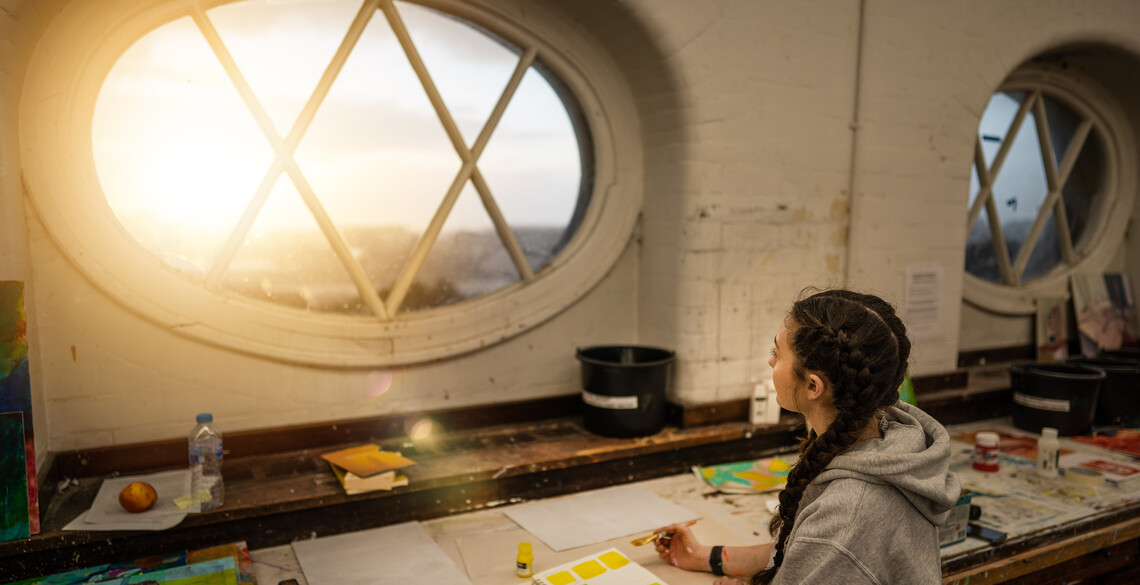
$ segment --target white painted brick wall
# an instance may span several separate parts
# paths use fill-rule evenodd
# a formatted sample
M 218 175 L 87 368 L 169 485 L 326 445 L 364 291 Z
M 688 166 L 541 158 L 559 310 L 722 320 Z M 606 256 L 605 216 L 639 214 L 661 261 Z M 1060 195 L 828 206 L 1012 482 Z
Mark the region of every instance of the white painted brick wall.
M 965 205 L 976 123 L 993 90 L 1022 60 L 1062 43 L 1100 40 L 1140 55 L 1140 4 L 1122 0 L 992 1 L 868 0 L 854 196 L 850 195 L 858 1 L 785 2 L 774 0 L 625 0 L 615 3 L 551 3 L 551 9 L 568 12 L 570 23 L 609 49 L 638 101 L 645 152 L 645 200 L 639 236 L 605 280 L 583 300 L 549 322 L 501 345 L 441 362 L 397 369 L 392 389 L 379 399 L 368 396 L 370 372 L 304 368 L 234 354 L 159 330 L 94 289 L 63 257 L 34 217 L 25 224 L 14 127 L 23 66 L 38 34 L 65 0 L 0 0 L 0 234 L 0 276 L 34 274 L 32 338 L 40 359 L 33 366 L 38 422 L 54 451 L 183 436 L 197 411 L 212 410 L 227 431 L 574 393 L 579 385 L 574 348 L 601 343 L 641 343 L 669 347 L 679 354 L 670 398 L 686 404 L 742 398 L 768 373 L 767 358 L 772 338 L 791 301 L 806 287 L 851 284 L 901 304 L 908 263 L 936 261 L 945 267 L 943 336 L 915 344 L 914 372 L 933 373 L 953 369 L 959 346 L 973 348 L 982 343 L 976 333 L 1011 329 L 980 312 L 960 310 Z M 1121 254 L 1121 266 L 1137 266 L 1139 253 Z M 631 35 L 630 18 L 645 30 Z M 959 339 L 960 319 L 971 334 Z

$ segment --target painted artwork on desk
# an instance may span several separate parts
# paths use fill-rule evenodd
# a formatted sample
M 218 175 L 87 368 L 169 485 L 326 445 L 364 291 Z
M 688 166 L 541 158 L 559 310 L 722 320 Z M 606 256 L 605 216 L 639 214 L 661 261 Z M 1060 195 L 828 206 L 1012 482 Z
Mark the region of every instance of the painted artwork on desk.
M 533 585 L 666 585 L 662 580 L 639 564 L 631 560 L 615 547 L 601 552 L 590 555 L 535 575 L 533 579 Z
M 201 549 L 187 550 L 161 555 L 156 555 L 128 561 L 101 565 L 16 582 L 10 585 L 87 585 L 97 583 L 101 585 L 137 583 L 146 581 L 168 585 L 206 585 L 220 580 L 228 585 L 255 585 L 257 581 L 247 544 L 243 541 Z M 183 572 L 173 570 L 195 564 L 193 569 Z M 140 580 L 144 574 L 150 578 Z
M 1115 350 L 1125 347 L 1140 347 L 1140 332 L 1128 275 L 1120 273 L 1105 273 L 1101 274 L 1073 274 L 1070 280 L 1082 355 L 1093 358 L 1102 350 Z
M 32 419 L 30 378 L 28 364 L 28 348 L 26 332 L 26 317 L 22 281 L 0 281 L 0 414 L 17 415 L 20 423 L 16 423 L 17 416 L 6 416 L 3 423 L 4 449 L 0 454 L 5 464 L 4 485 L 16 481 L 16 471 L 6 468 L 18 459 L 23 465 L 24 494 L 6 490 L 0 501 L 3 512 L 3 522 L 0 526 L 0 541 L 22 538 L 39 533 L 39 511 L 35 468 L 34 433 Z M 8 441 L 17 433 L 23 436 L 20 442 Z
M 711 487 L 723 493 L 760 493 L 782 489 L 786 483 L 788 475 L 796 459 L 795 455 L 782 458 L 767 458 L 756 460 L 705 466 L 695 466 L 691 469 L 695 475 Z
M 1113 435 L 1097 435 L 1090 437 L 1076 436 L 1071 439 L 1075 441 L 1094 445 L 1115 451 L 1128 454 L 1136 458 L 1140 458 L 1140 431 L 1129 429 L 1120 429 Z

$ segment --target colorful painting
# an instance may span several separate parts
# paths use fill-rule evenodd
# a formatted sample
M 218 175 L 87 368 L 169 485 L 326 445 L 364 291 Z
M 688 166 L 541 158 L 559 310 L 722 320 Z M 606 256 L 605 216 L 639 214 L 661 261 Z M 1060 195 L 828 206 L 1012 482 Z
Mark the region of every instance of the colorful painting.
M 36 478 L 30 378 L 28 364 L 28 349 L 26 331 L 26 317 L 23 293 L 23 283 L 18 281 L 0 281 L 0 413 L 18 413 L 21 417 L 23 444 L 23 453 L 20 458 L 25 468 L 22 475 L 25 479 L 24 496 L 8 491 L 0 500 L 5 518 L 16 518 L 22 516 L 27 528 L 21 536 L 14 536 L 8 531 L 13 527 L 7 524 L 0 526 L 0 540 L 9 540 L 39 533 L 39 511 Z M 7 460 L 16 455 L 5 450 L 2 456 Z M 6 468 L 5 485 L 10 481 Z M 6 433 L 13 427 L 6 426 Z
M 758 493 L 781 489 L 786 483 L 789 472 L 794 462 L 794 457 L 790 459 L 784 458 L 770 458 L 702 467 L 697 465 L 692 468 L 694 474 L 711 487 L 725 493 Z
M 0 509 L 0 542 L 29 537 L 29 519 L 28 512 L 26 467 L 24 447 L 24 434 L 23 415 L 19 412 L 0 413 L 0 491 L 3 495 L 3 505 Z
M 1098 435 L 1091 437 L 1071 437 L 1075 441 L 1085 443 L 1124 453 L 1140 458 L 1140 434 L 1137 430 L 1125 429 L 1120 429 L 1113 435 Z
M 666 585 L 658 577 L 637 563 L 629 559 L 615 547 L 601 552 L 587 556 L 536 575 L 533 580 L 534 585 L 597 585 Z
M 242 541 L 208 548 L 140 558 L 132 561 L 107 564 L 15 582 L 11 585 L 85 585 L 97 583 L 101 585 L 152 582 L 170 585 L 209 585 L 215 583 L 227 585 L 257 585 L 252 559 L 246 543 Z M 187 566 L 194 567 L 181 572 L 173 570 Z
M 1115 350 L 1124 347 L 1137 347 L 1140 343 L 1140 334 L 1128 275 L 1119 273 L 1075 274 L 1070 278 L 1082 355 L 1094 357 L 1102 350 Z

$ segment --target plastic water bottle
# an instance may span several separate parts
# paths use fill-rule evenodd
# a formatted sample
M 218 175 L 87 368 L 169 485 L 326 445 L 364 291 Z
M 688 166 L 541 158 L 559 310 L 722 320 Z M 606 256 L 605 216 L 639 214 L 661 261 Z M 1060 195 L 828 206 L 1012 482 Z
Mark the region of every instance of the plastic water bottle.
M 213 424 L 212 413 L 197 414 L 196 420 L 197 424 L 189 436 L 189 457 L 191 476 L 191 494 L 194 499 L 201 502 L 201 510 L 207 510 L 222 506 L 224 499 L 224 487 L 221 468 L 223 456 L 222 434 Z

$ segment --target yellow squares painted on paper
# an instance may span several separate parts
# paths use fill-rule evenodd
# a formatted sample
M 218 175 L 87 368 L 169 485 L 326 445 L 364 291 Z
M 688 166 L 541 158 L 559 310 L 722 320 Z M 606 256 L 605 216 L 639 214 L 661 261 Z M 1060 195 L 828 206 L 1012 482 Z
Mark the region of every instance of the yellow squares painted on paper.
M 582 579 L 589 579 L 605 573 L 606 569 L 599 563 L 595 560 L 590 560 L 573 567 L 572 570 Z
M 630 561 L 621 554 L 617 552 L 611 551 L 599 556 L 599 558 L 605 565 L 611 569 L 618 569 L 630 563 L 628 562 Z
M 551 585 L 568 585 L 577 580 L 567 571 L 561 571 L 563 572 L 556 573 L 548 577 L 547 580 Z

